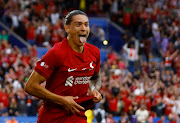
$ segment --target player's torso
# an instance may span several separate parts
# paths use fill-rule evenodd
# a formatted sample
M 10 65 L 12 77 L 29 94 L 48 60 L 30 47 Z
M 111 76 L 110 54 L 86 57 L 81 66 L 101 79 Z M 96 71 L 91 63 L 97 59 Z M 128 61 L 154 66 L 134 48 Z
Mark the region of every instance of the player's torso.
M 68 48 L 67 48 L 62 55 L 65 55 L 61 57 L 61 65 L 54 71 L 52 75 L 49 79 L 47 84 L 47 88 L 49 88 L 49 90 L 54 92 L 57 94 L 61 95 L 80 96 L 84 96 L 88 93 L 87 92 L 89 85 L 90 79 L 94 73 L 96 66 L 97 59 L 96 58 L 93 54 L 86 49 L 85 48 L 84 53 L 77 53 L 72 51 L 72 49 Z M 50 86 L 53 85 L 53 87 Z

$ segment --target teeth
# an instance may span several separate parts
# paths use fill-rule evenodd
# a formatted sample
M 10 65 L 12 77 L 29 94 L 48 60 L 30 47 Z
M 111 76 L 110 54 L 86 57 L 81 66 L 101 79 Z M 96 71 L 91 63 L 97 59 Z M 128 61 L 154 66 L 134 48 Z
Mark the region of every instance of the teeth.
M 87 35 L 79 35 L 79 37 L 85 37 Z

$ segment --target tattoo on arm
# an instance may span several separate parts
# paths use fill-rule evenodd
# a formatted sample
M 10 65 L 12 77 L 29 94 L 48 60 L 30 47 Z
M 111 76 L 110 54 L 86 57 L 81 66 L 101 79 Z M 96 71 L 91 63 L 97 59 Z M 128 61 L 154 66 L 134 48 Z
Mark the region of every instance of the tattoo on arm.
M 101 79 L 100 72 L 98 73 L 93 75 L 90 80 L 91 80 L 89 84 L 89 86 L 90 90 L 94 90 L 95 89 L 99 91 L 101 87 Z

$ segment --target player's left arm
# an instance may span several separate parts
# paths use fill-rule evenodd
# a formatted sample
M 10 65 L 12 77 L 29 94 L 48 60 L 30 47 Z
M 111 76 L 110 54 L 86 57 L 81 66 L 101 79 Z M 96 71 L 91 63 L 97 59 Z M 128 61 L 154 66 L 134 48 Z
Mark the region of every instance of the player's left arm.
M 95 90 L 99 91 L 101 87 L 101 79 L 100 72 L 99 72 L 95 74 L 89 79 L 91 80 L 90 87 L 91 90 L 97 89 Z
M 101 87 L 101 79 L 100 72 L 99 72 L 95 74 L 91 77 L 90 81 L 91 80 L 90 84 L 89 82 L 90 95 L 94 96 L 95 98 L 92 100 L 96 103 L 99 102 L 102 98 L 101 93 L 100 95 L 99 91 Z

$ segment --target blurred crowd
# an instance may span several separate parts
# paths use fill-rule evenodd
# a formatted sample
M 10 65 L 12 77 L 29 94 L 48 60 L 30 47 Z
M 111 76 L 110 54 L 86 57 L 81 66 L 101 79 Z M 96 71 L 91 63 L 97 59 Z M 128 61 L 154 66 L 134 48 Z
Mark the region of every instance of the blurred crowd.
M 103 2 L 103 0 L 98 1 L 96 0 L 67 0 L 69 1 L 63 0 L 1 0 L 0 3 L 0 15 L 1 21 L 13 31 L 14 31 L 19 35 L 25 40 L 32 45 L 36 44 L 38 46 L 44 46 L 51 45 L 51 46 L 58 42 L 62 40 L 66 35 L 64 31 L 64 20 L 63 20 L 66 14 L 70 11 L 74 9 L 80 9 L 84 11 L 89 15 L 87 16 L 103 16 L 108 15 L 108 10 L 105 9 L 106 8 L 108 9 L 108 7 L 103 8 L 103 5 L 106 6 L 106 2 Z
M 37 106 L 39 99 L 36 98 L 32 96 L 28 95 L 24 92 L 24 86 L 38 59 L 37 54 L 36 46 L 34 44 L 34 46 L 30 48 L 29 47 L 28 52 L 21 53 L 23 52 L 16 46 L 12 47 L 10 43 L 9 43 L 5 40 L 3 40 L 0 45 L 0 96 L 0 116 L 17 116 L 36 115 L 37 113 Z
M 23 89 L 29 75 L 32 71 L 38 60 L 36 46 L 43 46 L 52 45 L 60 41 L 66 36 L 63 27 L 63 18 L 69 10 L 78 9 L 84 10 L 89 16 L 95 16 L 99 17 L 104 16 L 108 17 L 118 25 L 123 28 L 125 32 L 122 37 L 125 44 L 119 53 L 115 52 L 111 47 L 107 48 L 107 60 L 102 63 L 101 64 L 102 87 L 100 91 L 103 96 L 103 100 L 95 105 L 94 109 L 88 112 L 87 116 L 93 119 L 93 114 L 98 120 L 98 116 L 104 122 L 108 123 L 113 122 L 112 116 L 121 116 L 120 123 L 135 122 L 152 122 L 152 117 L 162 117 L 160 122 L 167 118 L 173 123 L 177 122 L 180 112 L 180 52 L 180 25 L 179 21 L 180 17 L 180 0 L 67 0 L 69 1 L 61 0 L 31 0 L 0 0 L 0 17 L 2 22 L 18 34 L 29 43 L 33 46 L 28 48 L 28 52 L 23 53 L 18 47 L 12 47 L 8 40 L 8 32 L 3 30 L 0 35 L 0 110 L 0 116 L 19 116 L 33 116 L 37 115 L 37 110 L 41 103 L 37 98 L 26 94 Z M 101 36 L 106 34 L 101 30 Z M 101 112 L 101 118 L 97 113 Z

